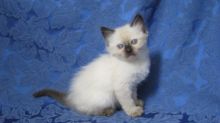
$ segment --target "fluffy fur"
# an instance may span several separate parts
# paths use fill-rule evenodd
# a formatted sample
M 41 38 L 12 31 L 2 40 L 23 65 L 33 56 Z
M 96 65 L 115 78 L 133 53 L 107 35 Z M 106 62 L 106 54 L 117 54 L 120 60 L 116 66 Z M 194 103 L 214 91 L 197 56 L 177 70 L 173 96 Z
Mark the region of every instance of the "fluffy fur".
M 111 115 L 115 111 L 116 107 L 120 107 L 130 116 L 140 116 L 143 112 L 143 101 L 137 99 L 137 86 L 142 80 L 146 78 L 149 72 L 150 62 L 146 45 L 148 33 L 144 25 L 143 18 L 138 14 L 131 23 L 115 29 L 111 29 L 104 27 L 101 28 L 102 33 L 106 41 L 106 47 L 107 53 L 101 55 L 86 66 L 82 67 L 80 71 L 75 75 L 71 81 L 71 86 L 68 92 L 65 96 L 59 93 L 57 93 L 61 95 L 54 94 L 50 89 L 48 94 L 48 90 L 43 90 L 38 92 L 34 94 L 35 97 L 46 96 L 54 97 L 56 99 L 67 105 L 78 112 L 90 115 Z M 134 38 L 137 42 L 131 42 Z M 117 46 L 122 43 L 121 47 Z

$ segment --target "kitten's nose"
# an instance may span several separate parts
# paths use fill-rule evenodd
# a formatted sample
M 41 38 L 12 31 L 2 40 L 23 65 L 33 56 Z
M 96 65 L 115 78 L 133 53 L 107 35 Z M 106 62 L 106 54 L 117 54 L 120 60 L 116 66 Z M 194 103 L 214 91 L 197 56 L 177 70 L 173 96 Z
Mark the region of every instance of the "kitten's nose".
M 132 51 L 132 49 L 130 45 L 125 45 L 125 50 L 127 53 L 131 53 Z

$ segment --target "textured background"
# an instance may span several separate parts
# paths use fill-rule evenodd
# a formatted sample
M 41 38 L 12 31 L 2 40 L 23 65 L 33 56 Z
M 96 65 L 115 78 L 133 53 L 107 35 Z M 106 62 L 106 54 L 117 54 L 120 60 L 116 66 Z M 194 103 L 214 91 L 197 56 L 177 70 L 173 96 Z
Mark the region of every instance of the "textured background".
M 63 122 L 68 123 L 75 122 L 92 123 L 111 123 L 115 122 L 120 123 L 132 122 L 145 123 L 220 123 L 220 25 L 220 0 L 104 0 L 15 0 L 0 0 L 0 123 L 59 123 Z M 80 115 L 59 104 L 55 101 L 48 98 L 33 99 L 31 95 L 35 91 L 45 87 L 52 88 L 63 91 L 67 90 L 71 76 L 82 66 L 86 64 L 103 52 L 104 48 L 103 38 L 100 32 L 100 26 L 117 27 L 130 21 L 136 13 L 141 13 L 144 17 L 150 31 L 149 44 L 152 61 L 151 73 L 148 79 L 141 85 L 139 94 L 145 101 L 145 113 L 142 117 L 136 118 L 130 118 L 120 111 L 109 117 L 103 117 L 99 116 L 93 117 Z

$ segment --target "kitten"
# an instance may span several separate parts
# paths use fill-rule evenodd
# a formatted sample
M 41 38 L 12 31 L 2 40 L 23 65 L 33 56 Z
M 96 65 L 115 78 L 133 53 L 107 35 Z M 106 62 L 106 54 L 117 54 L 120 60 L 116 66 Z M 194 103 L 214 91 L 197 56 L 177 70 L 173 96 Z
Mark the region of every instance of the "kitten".
M 148 32 L 144 25 L 144 20 L 140 15 L 136 15 L 131 24 L 127 24 L 123 26 L 113 29 L 101 27 L 101 31 L 105 39 L 107 53 L 101 55 L 90 63 L 82 68 L 73 78 L 69 92 L 65 94 L 54 90 L 46 89 L 42 90 L 38 92 L 34 93 L 34 97 L 48 96 L 54 98 L 64 104 L 81 113 L 91 115 L 105 115 L 109 116 L 113 114 L 117 107 L 121 107 L 127 115 L 134 117 L 142 115 L 143 111 L 143 101 L 137 98 L 137 86 L 140 82 L 146 78 L 149 72 L 150 62 L 147 46 L 146 47 Z

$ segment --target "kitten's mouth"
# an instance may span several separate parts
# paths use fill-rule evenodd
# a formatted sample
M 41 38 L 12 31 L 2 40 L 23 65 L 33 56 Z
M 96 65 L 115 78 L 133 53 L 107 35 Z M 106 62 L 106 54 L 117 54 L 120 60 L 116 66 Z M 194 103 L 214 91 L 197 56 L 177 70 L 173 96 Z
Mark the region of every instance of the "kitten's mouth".
M 132 52 L 130 53 L 126 53 L 126 58 L 132 57 L 136 56 L 136 54 Z

